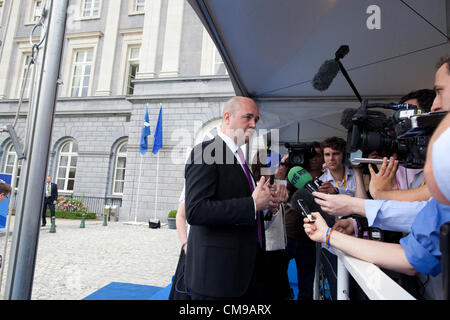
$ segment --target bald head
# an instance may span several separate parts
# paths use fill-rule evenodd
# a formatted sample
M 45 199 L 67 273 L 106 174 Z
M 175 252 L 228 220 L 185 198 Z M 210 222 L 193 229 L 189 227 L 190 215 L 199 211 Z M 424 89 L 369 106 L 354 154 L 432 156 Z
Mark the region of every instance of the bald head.
M 225 103 L 222 114 L 224 116 L 226 112 L 233 114 L 234 114 L 239 107 L 244 104 L 252 104 L 256 105 L 252 99 L 245 97 L 240 96 L 236 96 L 231 98 Z
M 259 112 L 256 103 L 250 98 L 240 96 L 236 96 L 228 100 L 225 104 L 223 110 L 223 114 L 221 130 L 222 132 L 231 138 L 239 145 L 246 143 L 253 134 L 259 119 Z

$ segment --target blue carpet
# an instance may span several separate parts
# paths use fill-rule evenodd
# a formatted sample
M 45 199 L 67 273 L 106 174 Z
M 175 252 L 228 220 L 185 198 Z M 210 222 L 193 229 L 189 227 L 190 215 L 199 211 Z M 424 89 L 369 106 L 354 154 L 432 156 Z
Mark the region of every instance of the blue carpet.
M 100 289 L 91 294 L 82 300 L 148 300 L 155 294 L 164 288 L 159 287 L 127 283 L 111 282 L 111 283 Z M 168 292 L 167 295 L 168 298 Z
M 171 289 L 172 283 L 165 287 L 166 288 L 161 287 L 133 284 L 129 283 L 111 282 L 111 283 L 96 291 L 83 299 L 84 300 L 168 300 L 169 294 Z M 292 259 L 289 264 L 288 271 L 288 276 L 290 285 L 294 292 L 294 299 L 296 299 L 298 295 L 298 285 L 295 259 Z
M 172 284 L 169 284 L 167 287 L 163 288 L 150 297 L 148 300 L 168 300 Z
M 298 286 L 297 271 L 295 259 L 291 259 L 288 266 L 288 277 L 290 286 L 293 290 L 294 294 L 294 298 L 293 299 L 297 300 L 299 289 L 298 291 Z

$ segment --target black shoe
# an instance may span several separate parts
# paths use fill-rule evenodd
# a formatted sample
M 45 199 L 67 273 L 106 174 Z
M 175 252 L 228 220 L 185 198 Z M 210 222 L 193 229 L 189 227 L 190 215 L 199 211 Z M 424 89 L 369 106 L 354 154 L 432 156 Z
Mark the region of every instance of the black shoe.
M 46 225 L 44 222 L 41 226 L 41 227 L 45 227 Z

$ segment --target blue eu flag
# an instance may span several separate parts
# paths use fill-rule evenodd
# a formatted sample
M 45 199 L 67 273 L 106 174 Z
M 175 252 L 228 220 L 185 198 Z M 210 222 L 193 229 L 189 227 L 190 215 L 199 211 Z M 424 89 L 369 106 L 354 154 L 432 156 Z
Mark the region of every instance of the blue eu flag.
M 163 138 L 162 125 L 163 127 L 162 120 L 162 106 L 160 106 L 160 109 L 157 123 L 155 131 L 154 140 L 153 146 L 152 153 L 155 154 L 159 151 L 159 149 L 163 147 Z
M 150 126 L 149 119 L 148 106 L 147 104 L 145 115 L 142 131 L 141 135 L 141 139 L 140 143 L 139 152 L 143 155 L 147 152 L 148 146 L 148 135 L 150 135 Z

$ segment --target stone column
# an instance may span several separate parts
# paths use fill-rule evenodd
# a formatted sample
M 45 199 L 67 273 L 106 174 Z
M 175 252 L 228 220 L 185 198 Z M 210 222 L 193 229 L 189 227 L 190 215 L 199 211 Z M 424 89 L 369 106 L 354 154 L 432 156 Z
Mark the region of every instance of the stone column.
M 107 1 L 108 5 L 107 14 L 102 53 L 100 64 L 98 86 L 95 95 L 98 96 L 109 96 L 112 94 L 111 89 L 112 77 L 114 66 L 114 59 L 118 34 L 120 14 L 122 1 Z
M 142 43 L 140 53 L 140 60 L 139 71 L 136 76 L 136 79 L 149 78 L 154 78 L 156 75 L 155 68 L 157 49 L 160 22 L 161 0 L 153 0 L 145 4 L 145 16 L 143 30 Z
M 184 6 L 184 0 L 168 0 L 167 18 L 165 32 L 162 68 L 160 74 L 161 77 L 176 77 L 179 73 L 179 65 L 180 51 L 182 27 Z
M 5 29 L 3 31 L 5 35 L 4 41 L 1 45 L 0 54 L 0 99 L 4 99 L 7 98 L 7 91 L 9 87 L 11 87 L 10 79 L 11 77 L 11 72 L 10 67 L 12 68 L 11 62 L 14 51 L 14 39 L 16 35 L 17 27 L 20 20 L 19 18 L 21 1 L 9 1 L 8 5 L 12 7 L 10 11 L 10 20 L 4 13 L 4 20 L 9 22 Z M 36 35 L 38 35 L 41 29 L 36 30 Z

